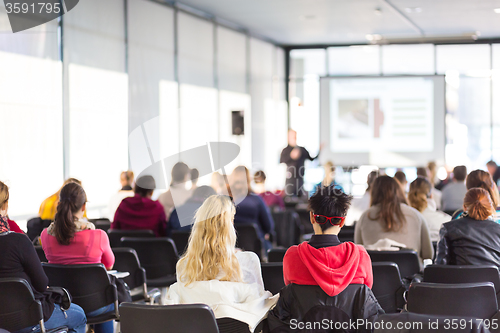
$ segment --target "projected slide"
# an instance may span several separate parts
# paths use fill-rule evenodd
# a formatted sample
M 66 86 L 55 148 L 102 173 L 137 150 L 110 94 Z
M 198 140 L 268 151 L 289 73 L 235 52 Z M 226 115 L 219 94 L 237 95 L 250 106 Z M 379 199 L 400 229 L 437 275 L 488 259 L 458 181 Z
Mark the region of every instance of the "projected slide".
M 396 152 L 432 152 L 434 148 L 434 80 L 423 77 L 405 78 L 399 77 L 391 78 L 380 78 L 331 79 L 329 88 L 330 124 L 330 148 L 333 153 L 349 152 L 354 153 L 366 153 L 375 151 Z

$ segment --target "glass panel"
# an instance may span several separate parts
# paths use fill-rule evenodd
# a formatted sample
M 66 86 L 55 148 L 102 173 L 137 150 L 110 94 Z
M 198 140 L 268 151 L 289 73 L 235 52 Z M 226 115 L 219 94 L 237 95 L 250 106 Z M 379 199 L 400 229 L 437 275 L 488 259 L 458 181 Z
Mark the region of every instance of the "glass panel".
M 329 75 L 377 75 L 381 73 L 380 62 L 380 50 L 378 45 L 371 45 L 369 46 L 332 47 L 328 48 L 328 57 Z
M 434 45 L 430 44 L 420 44 L 416 45 L 388 45 L 382 46 L 382 70 L 384 74 L 434 74 Z

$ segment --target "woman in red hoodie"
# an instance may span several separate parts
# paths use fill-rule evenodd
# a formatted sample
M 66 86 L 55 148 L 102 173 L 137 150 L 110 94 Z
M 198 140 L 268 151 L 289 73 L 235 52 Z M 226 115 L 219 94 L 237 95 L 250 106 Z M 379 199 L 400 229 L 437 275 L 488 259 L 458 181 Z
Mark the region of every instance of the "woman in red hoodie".
M 134 196 L 122 200 L 115 214 L 111 229 L 131 230 L 146 229 L 152 230 L 156 236 L 166 236 L 166 221 L 165 212 L 162 205 L 157 201 L 151 199 L 153 192 L 156 186 L 153 176 L 143 176 L 138 178 L 134 187 Z
M 341 243 L 337 236 L 344 224 L 345 217 L 351 202 L 352 198 L 334 185 L 320 188 L 309 200 L 310 218 L 315 234 L 311 237 L 310 241 L 289 248 L 284 257 L 283 263 L 284 279 L 286 287 L 281 290 L 277 306 L 269 312 L 268 321 L 271 331 L 281 332 L 301 328 L 301 324 L 306 325 L 332 317 L 339 321 L 366 319 L 372 321 L 384 312 L 370 290 L 373 283 L 373 275 L 370 257 L 364 248 L 351 242 Z

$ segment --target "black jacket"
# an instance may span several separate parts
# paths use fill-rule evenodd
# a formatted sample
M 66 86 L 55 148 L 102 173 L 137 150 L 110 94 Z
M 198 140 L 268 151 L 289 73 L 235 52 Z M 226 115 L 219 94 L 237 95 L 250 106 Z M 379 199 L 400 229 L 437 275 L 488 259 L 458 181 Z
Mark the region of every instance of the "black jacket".
M 311 286 L 291 284 L 281 290 L 277 305 L 268 313 L 268 323 L 269 331 L 273 333 L 282 332 L 360 332 L 369 331 L 363 325 L 351 327 L 351 323 L 356 323 L 358 319 L 365 319 L 371 322 L 375 321 L 384 312 L 369 287 L 363 284 L 351 284 L 342 292 L 335 296 L 329 296 L 318 286 Z
M 500 224 L 490 220 L 479 221 L 468 217 L 464 217 L 459 219 L 444 223 L 440 231 L 440 239 L 437 252 L 436 264 L 463 265 L 494 265 L 500 268 Z

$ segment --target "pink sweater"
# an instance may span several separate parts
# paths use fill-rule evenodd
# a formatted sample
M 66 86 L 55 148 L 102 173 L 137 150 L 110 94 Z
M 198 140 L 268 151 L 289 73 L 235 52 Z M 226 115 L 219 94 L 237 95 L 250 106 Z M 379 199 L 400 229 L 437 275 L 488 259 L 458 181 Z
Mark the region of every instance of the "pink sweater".
M 58 243 L 56 237 L 48 234 L 45 228 L 41 235 L 42 246 L 49 263 L 67 265 L 102 263 L 107 268 L 111 268 L 116 260 L 110 246 L 108 236 L 104 231 L 99 229 L 93 230 L 87 230 L 76 232 L 74 238 L 69 245 L 62 245 Z

